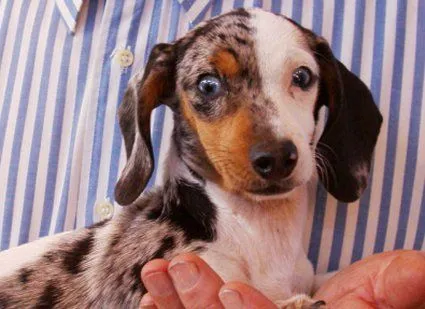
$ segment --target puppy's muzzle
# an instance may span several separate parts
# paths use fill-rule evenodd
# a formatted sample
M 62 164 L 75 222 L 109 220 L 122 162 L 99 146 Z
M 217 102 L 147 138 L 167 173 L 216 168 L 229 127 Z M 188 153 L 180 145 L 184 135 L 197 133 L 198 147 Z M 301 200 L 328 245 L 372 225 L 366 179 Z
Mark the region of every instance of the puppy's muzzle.
M 293 142 L 289 140 L 285 140 L 279 143 L 264 142 L 254 145 L 250 151 L 250 159 L 253 168 L 259 176 L 265 180 L 273 182 L 279 182 L 290 176 L 296 165 L 298 160 L 298 153 L 297 148 Z

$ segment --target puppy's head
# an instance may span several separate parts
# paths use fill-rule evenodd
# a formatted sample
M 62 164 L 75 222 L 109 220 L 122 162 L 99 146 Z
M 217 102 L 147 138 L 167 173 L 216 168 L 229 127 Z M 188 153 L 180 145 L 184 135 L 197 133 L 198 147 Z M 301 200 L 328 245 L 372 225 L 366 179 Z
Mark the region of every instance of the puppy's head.
M 125 205 L 134 201 L 145 187 L 153 168 L 152 149 L 150 139 L 150 112 L 161 103 L 171 106 L 175 115 L 174 139 L 180 158 L 197 174 L 220 185 L 223 189 L 252 198 L 271 197 L 286 193 L 309 180 L 319 162 L 319 173 L 328 191 L 341 201 L 352 201 L 358 198 L 365 188 L 372 154 L 382 119 L 366 86 L 335 59 L 326 41 L 284 17 L 259 10 L 246 11 L 241 9 L 218 17 L 202 24 L 173 44 L 159 44 L 153 50 L 143 75 L 139 73 L 132 79 L 119 112 L 120 123 L 124 137 L 128 160 L 116 188 L 116 201 Z M 313 143 L 318 111 L 323 104 L 329 108 L 328 120 L 317 147 Z

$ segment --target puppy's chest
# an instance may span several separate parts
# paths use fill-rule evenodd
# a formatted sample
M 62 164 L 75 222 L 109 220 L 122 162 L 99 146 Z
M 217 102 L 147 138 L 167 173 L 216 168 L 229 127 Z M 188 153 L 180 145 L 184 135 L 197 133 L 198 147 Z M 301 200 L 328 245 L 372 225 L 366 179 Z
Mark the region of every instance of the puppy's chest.
M 302 233 L 295 226 L 285 226 L 276 222 L 266 222 L 255 224 L 241 220 L 236 220 L 231 224 L 219 227 L 217 240 L 207 246 L 207 250 L 202 254 L 202 258 L 221 276 L 224 281 L 242 281 L 255 287 L 273 300 L 285 299 L 289 297 L 296 291 L 304 290 L 297 285 L 309 286 L 312 274 L 308 272 L 302 277 L 300 282 L 299 274 L 295 274 L 300 258 L 304 264 L 306 259 L 301 247 L 301 239 Z

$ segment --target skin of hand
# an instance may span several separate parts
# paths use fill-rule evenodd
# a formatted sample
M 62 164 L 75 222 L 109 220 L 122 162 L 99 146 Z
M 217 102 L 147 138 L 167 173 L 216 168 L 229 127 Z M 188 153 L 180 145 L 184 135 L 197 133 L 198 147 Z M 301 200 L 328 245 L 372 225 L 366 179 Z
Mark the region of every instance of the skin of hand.
M 314 296 L 315 299 L 327 301 L 327 309 L 341 308 L 360 309 L 382 308 L 407 309 L 425 309 L 425 253 L 416 251 L 393 251 L 375 255 L 357 262 L 336 274 L 321 287 Z M 276 309 L 275 305 L 258 291 L 243 283 L 233 282 L 224 284 L 220 278 L 202 259 L 192 254 L 182 254 L 169 262 L 165 260 L 154 260 L 146 264 L 142 270 L 142 279 L 148 291 L 142 299 L 140 308 L 150 309 L 199 308 L 213 309 L 218 308 L 232 309 L 245 308 L 253 308 Z

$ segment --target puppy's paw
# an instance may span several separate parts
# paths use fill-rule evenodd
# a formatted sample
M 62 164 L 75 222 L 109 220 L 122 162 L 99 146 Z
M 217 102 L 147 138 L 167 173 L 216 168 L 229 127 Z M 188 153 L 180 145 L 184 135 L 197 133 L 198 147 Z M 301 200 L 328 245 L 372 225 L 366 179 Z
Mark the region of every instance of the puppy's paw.
M 326 309 L 326 304 L 325 302 L 320 300 L 318 301 L 314 300 L 308 296 L 303 294 L 299 294 L 292 297 L 286 300 L 282 301 L 277 301 L 276 304 L 277 305 L 279 309 Z

